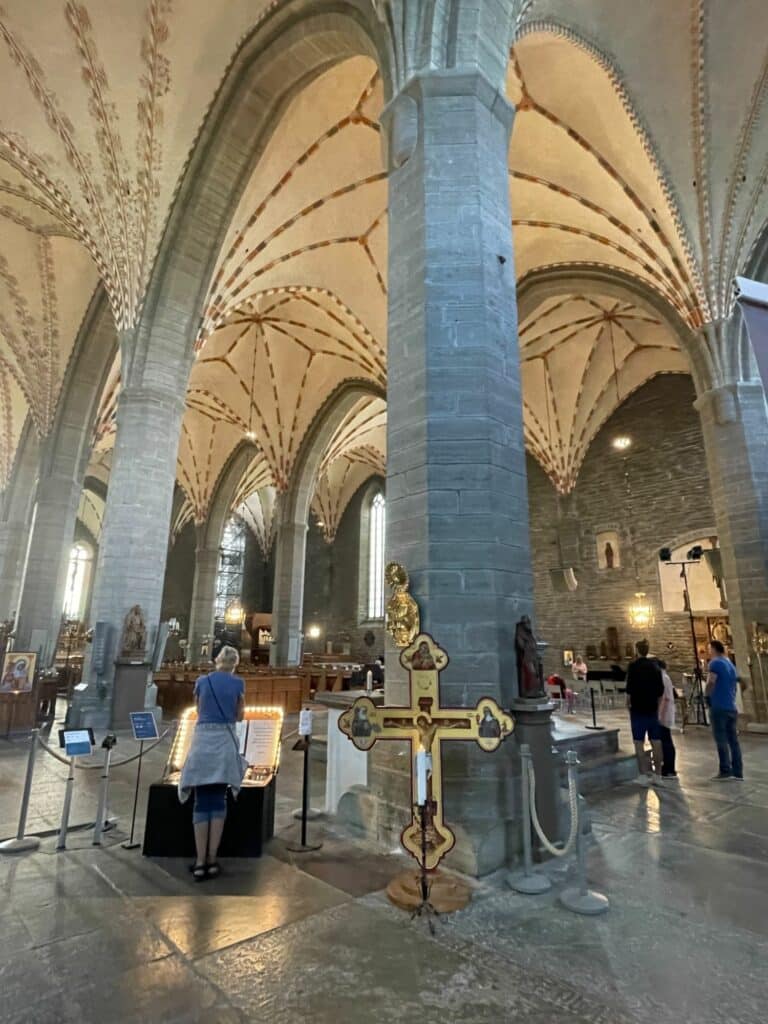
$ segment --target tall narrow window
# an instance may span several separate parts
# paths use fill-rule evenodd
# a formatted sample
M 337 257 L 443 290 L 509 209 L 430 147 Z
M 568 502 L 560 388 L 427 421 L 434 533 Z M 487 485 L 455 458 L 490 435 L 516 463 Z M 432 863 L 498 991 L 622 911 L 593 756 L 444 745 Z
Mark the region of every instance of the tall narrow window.
M 246 537 L 245 532 L 246 528 L 244 522 L 238 517 L 232 516 L 225 525 L 222 537 L 217 575 L 214 611 L 216 620 L 223 620 L 227 608 L 235 602 L 240 602 L 242 598 Z
M 368 619 L 380 619 L 384 617 L 384 569 L 385 547 L 385 500 L 382 494 L 378 493 L 372 501 L 370 512 L 368 589 Z
M 69 619 L 81 619 L 85 610 L 85 601 L 93 557 L 91 550 L 85 544 L 77 543 L 71 549 L 63 609 L 64 616 Z

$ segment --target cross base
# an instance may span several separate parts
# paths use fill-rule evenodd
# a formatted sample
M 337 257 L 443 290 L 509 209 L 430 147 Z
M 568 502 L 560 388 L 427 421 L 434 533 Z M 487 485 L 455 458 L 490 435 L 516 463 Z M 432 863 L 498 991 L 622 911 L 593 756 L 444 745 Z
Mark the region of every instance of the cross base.
M 395 906 L 416 916 L 427 915 L 432 929 L 431 917 L 457 911 L 465 908 L 471 900 L 471 891 L 468 885 L 459 879 L 439 871 L 427 872 L 427 896 L 425 900 L 422 888 L 422 873 L 417 869 L 410 869 L 401 873 L 391 880 L 386 889 L 388 898 Z

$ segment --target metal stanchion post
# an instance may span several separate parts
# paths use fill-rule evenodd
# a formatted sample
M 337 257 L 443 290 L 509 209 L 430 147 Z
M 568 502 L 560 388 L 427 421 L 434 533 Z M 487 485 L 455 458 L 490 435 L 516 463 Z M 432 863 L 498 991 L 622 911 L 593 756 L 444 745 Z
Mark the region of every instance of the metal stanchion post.
M 576 837 L 578 884 L 563 891 L 560 897 L 560 901 L 565 908 L 579 914 L 592 916 L 599 915 L 608 911 L 610 907 L 609 899 L 602 894 L 588 888 L 586 876 L 586 853 L 583 829 L 580 823 Z M 578 801 L 578 762 L 575 756 L 568 761 L 569 786 L 574 783 L 576 789 L 576 797 Z
M 590 685 L 591 713 L 592 711 L 592 725 L 586 725 L 585 728 L 591 730 L 597 730 L 599 731 L 604 730 L 604 727 L 597 724 L 594 694 L 594 690 Z
M 288 850 L 294 852 L 307 852 L 317 850 L 322 847 L 322 843 L 307 843 L 307 823 L 309 807 L 309 754 L 311 742 L 311 734 L 312 718 L 310 710 L 306 709 L 300 714 L 299 739 L 292 749 L 297 750 L 303 750 L 304 756 L 302 794 L 301 823 L 301 844 L 293 843 L 285 844 Z
M 105 827 L 111 753 L 116 741 L 114 735 L 108 734 L 101 745 L 105 751 L 103 772 L 102 774 L 97 812 L 92 843 L 94 845 L 101 845 L 101 837 Z
M 59 834 L 56 849 L 61 850 L 66 849 L 66 841 L 74 782 L 75 762 L 75 756 L 69 758 L 69 772 L 66 784 L 63 808 Z
M 140 844 L 134 841 L 134 834 L 140 783 L 144 743 L 143 739 L 140 744 L 135 790 L 131 824 L 130 837 L 128 841 L 121 844 L 121 847 L 128 850 L 138 848 Z
M 523 855 L 523 871 L 508 875 L 507 881 L 509 886 L 518 892 L 525 894 L 539 894 L 551 889 L 551 882 L 545 875 L 533 869 L 532 848 L 530 794 L 530 772 L 532 755 L 528 744 L 521 744 L 520 748 L 521 760 Z
M 39 729 L 35 728 L 31 733 L 26 773 L 16 838 L 0 843 L 0 853 L 14 853 L 37 849 L 41 845 L 38 838 L 25 836 L 26 823 L 31 790 L 38 739 Z

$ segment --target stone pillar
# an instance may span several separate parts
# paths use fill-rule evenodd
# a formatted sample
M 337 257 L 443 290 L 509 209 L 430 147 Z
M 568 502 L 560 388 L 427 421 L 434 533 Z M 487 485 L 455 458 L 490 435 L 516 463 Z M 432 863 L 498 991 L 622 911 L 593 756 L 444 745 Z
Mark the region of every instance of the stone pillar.
M 272 617 L 272 628 L 273 642 L 270 654 L 270 664 L 274 666 L 297 665 L 301 660 L 303 621 L 303 609 L 307 530 L 307 522 L 296 522 L 289 519 L 280 523 L 276 540 L 276 561 Z
M 192 662 L 201 661 L 201 651 L 204 638 L 212 636 L 214 625 L 214 610 L 216 591 L 216 584 L 220 554 L 219 547 L 211 547 L 199 542 L 196 551 L 196 558 L 188 637 L 187 659 Z
M 402 562 L 410 573 L 413 593 L 422 611 L 422 624 L 449 653 L 451 662 L 440 678 L 443 704 L 474 704 L 482 695 L 494 696 L 508 707 L 517 694 L 513 631 L 522 614 L 532 615 L 532 586 L 508 172 L 508 147 L 514 109 L 480 71 L 446 71 L 417 73 L 389 105 L 383 117 L 389 144 L 389 249 L 387 558 Z M 514 743 L 507 743 L 498 756 L 487 756 L 465 744 L 445 745 L 446 817 L 460 827 L 456 864 L 477 874 L 492 870 L 505 861 L 514 787 L 506 784 L 513 769 Z M 390 647 L 387 660 L 387 702 L 402 703 L 407 692 L 395 677 L 397 652 Z M 392 792 L 394 765 L 382 765 L 381 793 Z
M 178 442 L 183 411 L 183 395 L 159 386 L 126 387 L 120 394 L 117 412 L 117 431 L 91 607 L 90 623 L 107 622 L 111 628 L 103 675 L 97 679 L 90 660 L 85 667 L 83 676 L 89 687 L 73 707 L 73 722 L 103 727 L 110 718 L 115 654 L 126 612 L 135 604 L 142 606 L 150 637 L 159 623 L 176 468 Z
M 39 480 L 27 555 L 17 621 L 16 648 L 39 651 L 41 666 L 47 668 L 52 663 L 61 622 L 69 561 L 82 485 L 77 467 L 56 466 L 54 471 Z
M 18 623 L 18 610 L 25 563 L 29 543 L 34 505 L 40 468 L 40 442 L 29 418 L 20 437 L 12 473 L 0 500 L 0 581 L 0 620 L 7 621 L 12 615 Z
M 5 621 L 17 612 L 30 533 L 30 524 L 22 521 L 0 521 L 0 579 L 3 585 L 0 589 L 0 620 Z
M 725 579 L 730 623 L 733 634 L 738 668 L 748 680 L 749 631 L 752 621 L 768 623 L 768 414 L 764 390 L 760 380 L 727 385 L 704 393 L 695 403 L 700 414 Z M 768 721 L 768 709 L 759 686 L 751 686 L 745 695 L 745 710 L 759 721 Z

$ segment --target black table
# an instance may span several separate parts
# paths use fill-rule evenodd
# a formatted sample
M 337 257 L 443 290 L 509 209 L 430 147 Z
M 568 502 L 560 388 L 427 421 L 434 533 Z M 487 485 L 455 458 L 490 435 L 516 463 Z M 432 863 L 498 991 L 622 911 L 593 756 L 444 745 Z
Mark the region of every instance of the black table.
M 275 778 L 266 786 L 243 785 L 235 801 L 229 791 L 227 799 L 227 816 L 219 852 L 221 857 L 261 857 L 263 845 L 274 835 L 275 795 Z M 142 853 L 146 856 L 161 857 L 194 857 L 195 851 L 192 821 L 193 795 L 183 804 L 179 803 L 177 786 L 169 783 L 156 783 L 150 786 Z

